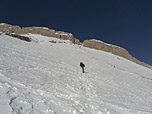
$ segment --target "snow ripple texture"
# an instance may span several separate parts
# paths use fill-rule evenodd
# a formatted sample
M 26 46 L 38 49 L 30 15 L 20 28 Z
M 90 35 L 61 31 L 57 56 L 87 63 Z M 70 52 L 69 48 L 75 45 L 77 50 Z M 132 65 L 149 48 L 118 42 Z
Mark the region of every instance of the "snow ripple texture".
M 24 35 L 31 38 L 32 42 L 27 42 L 16 39 L 1 33 L 0 38 L 0 114 L 152 114 L 152 70 L 134 63 L 123 58 L 109 53 L 92 49 L 87 48 L 77 45 L 72 44 L 70 41 L 61 40 L 54 38 L 41 36 L 41 35 L 28 34 Z M 82 73 L 79 63 L 80 61 L 84 62 L 86 66 L 85 71 L 87 73 Z

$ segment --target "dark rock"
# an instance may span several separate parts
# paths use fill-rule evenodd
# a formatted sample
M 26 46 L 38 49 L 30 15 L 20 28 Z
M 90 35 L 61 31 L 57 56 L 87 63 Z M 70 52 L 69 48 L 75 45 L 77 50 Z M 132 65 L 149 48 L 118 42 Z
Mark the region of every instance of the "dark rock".
M 26 42 L 31 42 L 31 39 L 28 37 L 23 36 L 15 34 L 5 34 L 16 38 L 17 38 L 21 40 L 28 41 Z

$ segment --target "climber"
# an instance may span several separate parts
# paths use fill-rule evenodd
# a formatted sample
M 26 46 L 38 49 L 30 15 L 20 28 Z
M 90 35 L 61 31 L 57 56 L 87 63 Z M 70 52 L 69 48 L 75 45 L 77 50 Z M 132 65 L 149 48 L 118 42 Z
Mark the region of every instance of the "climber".
M 81 62 L 80 61 L 80 65 L 82 69 L 82 73 L 85 73 L 84 69 L 85 65 Z

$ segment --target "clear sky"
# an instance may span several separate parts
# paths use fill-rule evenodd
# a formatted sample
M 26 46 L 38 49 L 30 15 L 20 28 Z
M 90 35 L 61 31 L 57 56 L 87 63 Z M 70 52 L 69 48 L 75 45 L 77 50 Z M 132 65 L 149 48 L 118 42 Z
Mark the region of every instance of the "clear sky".
M 128 50 L 133 56 L 142 61 L 152 65 L 152 51 L 151 53 L 152 47 L 152 0 L 0 0 L 0 23 L 6 23 L 14 25 L 18 25 L 22 27 L 29 26 L 42 26 L 51 28 L 57 30 L 73 33 L 75 37 L 82 41 L 88 39 L 96 39 L 104 41 L 104 42 L 120 46 Z

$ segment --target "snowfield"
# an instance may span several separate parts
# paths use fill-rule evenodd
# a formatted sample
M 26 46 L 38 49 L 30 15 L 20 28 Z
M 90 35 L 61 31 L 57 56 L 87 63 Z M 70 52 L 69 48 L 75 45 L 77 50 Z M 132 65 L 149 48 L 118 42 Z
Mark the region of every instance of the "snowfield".
M 87 48 L 77 45 L 72 44 L 70 41 L 55 39 L 57 38 L 47 37 L 43 36 L 34 34 L 29 34 L 23 35 L 30 37 L 32 41 L 30 42 L 23 41 L 1 33 L 0 38 L 0 114 L 152 114 L 152 70 L 145 67 L 139 65 L 121 57 L 105 52 Z M 86 66 L 85 70 L 87 72 L 83 74 L 79 65 L 82 60 Z

